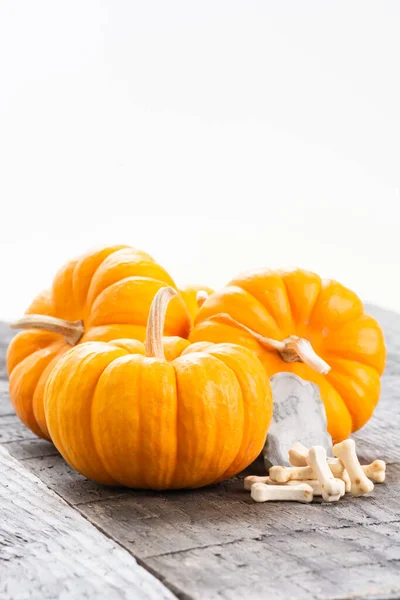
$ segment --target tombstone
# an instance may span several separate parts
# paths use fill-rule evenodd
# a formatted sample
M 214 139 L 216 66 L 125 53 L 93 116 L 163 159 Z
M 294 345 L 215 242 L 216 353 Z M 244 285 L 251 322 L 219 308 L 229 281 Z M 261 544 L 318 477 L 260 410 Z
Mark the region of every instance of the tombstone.
M 332 440 L 327 430 L 327 420 L 324 405 L 320 395 L 319 387 L 314 383 L 307 381 L 292 373 L 282 372 L 271 377 L 274 407 L 272 421 L 263 452 L 264 460 L 267 470 L 274 465 L 280 465 L 289 466 L 288 452 L 294 442 L 300 442 L 308 448 L 317 445 L 323 446 L 326 450 L 328 455 L 332 456 Z

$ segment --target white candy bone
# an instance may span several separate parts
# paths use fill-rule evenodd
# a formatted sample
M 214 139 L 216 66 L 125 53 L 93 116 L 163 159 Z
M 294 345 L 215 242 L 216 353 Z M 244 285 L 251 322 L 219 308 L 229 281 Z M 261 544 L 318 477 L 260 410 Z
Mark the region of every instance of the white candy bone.
M 278 483 L 285 483 L 291 480 L 304 480 L 317 479 L 311 467 L 310 466 L 296 467 L 272 466 L 269 470 L 269 474 L 272 480 Z
M 307 459 L 309 450 L 305 446 L 299 442 L 296 442 L 289 451 L 289 460 L 292 465 L 297 466 L 303 466 L 307 465 Z M 351 482 L 349 476 L 345 470 L 343 465 L 339 459 L 332 457 L 327 457 L 327 461 L 331 470 L 335 476 L 344 481 L 345 485 L 345 491 L 348 492 L 351 490 Z
M 276 481 L 269 476 L 270 475 L 265 475 L 261 477 L 258 475 L 250 475 L 244 478 L 243 482 L 243 486 L 245 490 L 251 490 L 251 486 L 257 483 L 265 483 L 265 485 L 287 485 L 288 482 L 284 481 Z M 304 482 L 302 481 L 295 481 L 296 485 Z M 308 478 L 306 483 L 313 480 L 309 479 Z
M 353 439 L 348 439 L 333 446 L 333 454 L 340 459 L 345 466 L 351 481 L 351 494 L 354 496 L 359 496 L 371 492 L 374 488 L 374 484 L 367 477 L 358 460 L 356 453 L 355 443 Z
M 269 475 L 276 483 L 285 483 L 291 480 L 306 480 L 318 479 L 317 475 L 313 470 L 309 464 L 308 466 L 296 467 L 274 466 L 269 469 Z M 340 461 L 336 462 L 327 466 L 331 471 L 334 477 L 342 478 L 344 467 L 342 463 Z
M 247 476 L 244 480 L 244 490 L 250 490 L 252 486 L 256 483 L 262 483 L 268 485 L 291 486 L 291 487 L 296 486 L 303 484 L 309 485 L 313 490 L 314 496 L 322 496 L 322 488 L 320 483 L 317 479 L 309 480 L 290 480 L 286 482 L 280 483 L 275 481 L 269 476 Z
M 257 483 L 270 484 L 272 481 L 270 477 L 268 476 L 246 476 L 244 480 L 244 489 L 246 490 L 250 490 L 253 484 Z
M 322 489 L 321 485 L 317 479 L 309 480 L 290 480 L 286 482 L 280 483 L 275 481 L 269 476 L 247 476 L 244 480 L 244 490 L 250 490 L 252 486 L 256 483 L 262 483 L 268 485 L 291 486 L 297 486 L 301 484 L 306 484 L 310 486 L 313 490 L 314 496 L 322 496 Z
M 365 475 L 370 479 L 378 483 L 381 483 L 385 481 L 386 467 L 386 463 L 382 460 L 376 460 L 371 463 L 367 465 L 361 465 Z
M 307 464 L 307 458 L 309 450 L 304 445 L 299 442 L 295 442 L 292 446 L 288 453 L 289 453 L 289 461 L 293 466 L 297 467 L 306 466 Z
M 312 480 L 305 480 L 304 483 L 305 483 L 313 488 L 313 492 L 314 496 L 322 496 L 323 489 L 321 483 L 316 479 Z M 285 485 L 289 486 L 293 486 L 297 485 L 302 482 L 294 480 L 289 480 Z M 344 488 L 342 491 L 342 495 L 344 495 Z
M 346 469 L 343 469 L 342 473 L 337 477 L 342 480 L 344 482 L 345 486 L 345 492 L 351 492 L 351 481 Z M 328 459 L 328 464 L 330 467 L 333 473 L 332 468 L 330 463 Z M 339 461 L 341 465 L 342 466 L 343 466 L 341 462 L 342 461 Z
M 326 460 L 326 450 L 321 446 L 314 446 L 309 451 L 307 462 L 317 476 L 318 481 L 321 483 L 322 491 L 322 496 L 324 500 L 330 502 L 337 501 L 345 492 L 345 485 L 343 481 L 335 478 Z
M 385 481 L 386 463 L 382 460 L 376 460 L 371 463 L 366 465 L 361 465 L 361 467 L 367 477 L 368 478 L 378 483 L 381 483 Z M 346 488 L 346 492 L 351 492 L 351 480 L 345 468 L 340 478 L 345 482 Z M 333 472 L 337 467 L 331 465 L 343 465 L 342 461 L 338 458 L 328 457 L 327 460 L 330 467 Z
M 371 463 L 366 465 L 362 465 L 362 468 L 366 476 L 370 479 L 378 483 L 381 483 L 385 481 L 386 465 L 384 461 L 380 460 L 376 460 Z M 289 452 L 289 460 L 292 465 L 298 467 L 307 465 L 306 458 L 308 454 L 308 450 L 304 445 L 299 442 L 295 442 Z M 333 472 L 338 475 L 341 468 L 341 462 L 338 458 L 332 457 L 327 457 L 328 464 Z M 346 493 L 351 490 L 351 480 L 346 470 L 338 477 L 345 482 Z
M 313 490 L 311 486 L 305 483 L 301 483 L 295 486 L 271 485 L 267 485 L 263 483 L 259 482 L 253 484 L 251 488 L 251 496 L 256 502 L 277 501 L 295 501 L 305 503 L 313 502 Z

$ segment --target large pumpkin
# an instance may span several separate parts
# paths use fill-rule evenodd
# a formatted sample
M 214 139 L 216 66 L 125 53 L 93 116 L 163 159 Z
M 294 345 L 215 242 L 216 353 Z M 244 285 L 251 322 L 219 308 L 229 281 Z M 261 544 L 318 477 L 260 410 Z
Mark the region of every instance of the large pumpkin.
M 48 428 L 54 443 L 67 462 L 82 474 L 102 484 L 154 489 L 193 488 L 210 484 L 232 476 L 243 469 L 255 459 L 262 449 L 272 414 L 272 397 L 269 382 L 261 363 L 252 352 L 238 345 L 201 343 L 190 346 L 188 341 L 177 338 L 162 339 L 166 305 L 176 292 L 169 286 L 157 292 L 150 312 L 146 345 L 130 340 L 118 340 L 107 343 L 91 342 L 72 349 L 59 359 L 49 376 L 45 392 L 45 409 Z
M 43 391 L 49 373 L 59 358 L 74 345 L 93 340 L 108 340 L 116 338 L 132 338 L 144 340 L 148 313 L 153 298 L 158 290 L 166 285 L 176 287 L 169 274 L 146 253 L 127 246 L 109 246 L 89 253 L 69 262 L 57 273 L 51 290 L 43 293 L 35 299 L 26 312 L 26 316 L 12 325 L 18 328 L 27 329 L 16 336 L 10 344 L 7 355 L 7 364 L 10 381 L 10 398 L 21 421 L 38 436 L 50 439 L 43 408 Z M 177 297 L 170 305 L 166 320 L 166 334 L 187 337 L 190 327 L 189 313 L 181 298 Z
M 274 271 L 262 269 L 243 274 L 232 280 L 227 287 L 211 295 L 205 302 L 198 313 L 189 339 L 193 342 L 204 340 L 215 342 L 228 342 L 241 344 L 254 351 L 262 362 L 269 377 L 280 371 L 290 371 L 319 385 L 327 414 L 329 431 L 335 441 L 346 439 L 350 433 L 362 427 L 372 414 L 380 396 L 380 377 L 384 369 L 386 352 L 382 332 L 376 320 L 364 313 L 363 306 L 357 295 L 336 281 L 324 280 L 314 273 L 298 269 L 285 271 Z

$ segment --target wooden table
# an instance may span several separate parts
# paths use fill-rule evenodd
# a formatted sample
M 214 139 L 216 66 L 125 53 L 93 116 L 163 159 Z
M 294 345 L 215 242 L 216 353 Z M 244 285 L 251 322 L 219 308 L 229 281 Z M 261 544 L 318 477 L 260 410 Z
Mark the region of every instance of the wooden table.
M 388 462 L 387 483 L 376 486 L 372 496 L 355 499 L 347 496 L 336 504 L 254 503 L 242 488 L 242 476 L 223 484 L 197 491 L 166 493 L 153 493 L 101 487 L 76 474 L 63 460 L 52 445 L 37 438 L 21 425 L 9 404 L 4 359 L 6 346 L 11 335 L 6 326 L 0 326 L 0 600 L 100 598 L 111 599 L 210 599 L 243 600 L 263 599 L 280 600 L 399 599 L 400 592 L 400 315 L 370 307 L 384 327 L 389 352 L 380 405 L 370 423 L 355 436 L 360 454 L 366 462 L 379 457 Z

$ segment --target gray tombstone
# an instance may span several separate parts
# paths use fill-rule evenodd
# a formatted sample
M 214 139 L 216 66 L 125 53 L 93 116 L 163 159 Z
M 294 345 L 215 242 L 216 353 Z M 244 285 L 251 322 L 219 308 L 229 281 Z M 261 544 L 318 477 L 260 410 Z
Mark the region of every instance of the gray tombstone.
M 315 384 L 305 380 L 292 373 L 282 372 L 274 375 L 271 379 L 274 406 L 273 417 L 263 452 L 264 459 L 267 470 L 273 465 L 289 465 L 288 452 L 294 442 L 300 442 L 308 448 L 317 445 L 323 446 L 326 450 L 328 455 L 332 456 L 332 440 L 327 430 L 327 421 L 324 406 L 321 399 L 319 387 Z

